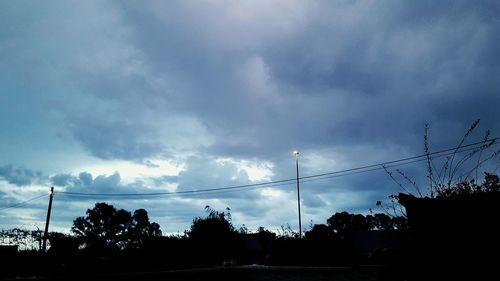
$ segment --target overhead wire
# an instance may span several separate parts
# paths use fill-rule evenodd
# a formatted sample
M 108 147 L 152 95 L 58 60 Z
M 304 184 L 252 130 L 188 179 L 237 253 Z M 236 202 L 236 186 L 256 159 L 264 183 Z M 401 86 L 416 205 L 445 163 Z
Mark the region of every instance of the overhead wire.
M 174 195 L 180 195 L 202 193 L 215 192 L 228 191 L 232 191 L 236 189 L 253 188 L 274 184 L 284 183 L 289 182 L 296 179 L 286 179 L 277 181 L 260 183 L 240 185 L 221 187 L 201 189 L 186 190 L 182 191 L 162 192 L 140 193 L 93 193 L 73 192 L 61 191 L 56 193 L 73 196 L 89 196 L 104 197 L 108 196 L 115 197 L 146 197 L 151 196 Z
M 318 177 L 322 177 L 319 179 L 323 179 L 345 176 L 367 172 L 379 170 L 386 168 L 390 168 L 398 166 L 405 165 L 418 162 L 426 161 L 426 158 L 423 158 L 423 156 L 416 156 L 411 158 L 420 158 L 416 159 L 405 158 L 412 161 L 401 163 L 393 163 L 396 161 L 391 161 L 380 164 L 375 164 L 362 167 L 358 168 L 349 169 L 317 175 L 300 177 L 302 183 L 303 182 L 318 180 Z M 454 154 L 454 149 L 449 149 L 428 154 L 430 155 L 434 155 L 430 158 L 433 159 L 440 158 Z M 479 147 L 468 147 L 471 145 L 467 145 L 468 149 L 461 149 L 456 152 L 460 153 L 476 149 Z M 358 171 L 362 168 L 366 168 L 364 170 Z M 313 179 L 307 179 L 311 177 Z M 493 144 L 497 144 L 497 142 Z
M 457 153 L 461 153 L 479 148 L 485 143 L 483 141 L 478 142 L 425 154 L 389 161 L 331 172 L 305 176 L 299 177 L 302 182 L 308 182 L 346 176 L 368 172 L 424 161 L 429 157 L 432 159 L 443 157 Z M 297 178 L 286 179 L 259 183 L 199 189 L 165 192 L 137 193 L 87 193 L 81 192 L 59 191 L 57 193 L 67 196 L 74 197 L 110 197 L 133 198 L 161 196 L 171 196 L 175 195 L 179 196 L 205 194 L 210 193 L 218 193 L 233 192 L 239 190 L 245 190 L 250 189 L 275 187 L 294 184 Z M 2 211 L 21 206 L 41 198 L 49 195 L 43 194 L 32 198 L 0 209 Z M 494 138 L 490 140 L 492 145 L 497 145 L 500 138 Z
M 0 207 L 0 211 L 3 211 L 9 209 L 18 207 L 28 203 L 34 201 L 43 197 L 49 196 L 47 195 L 49 194 L 44 194 L 39 196 L 20 202 L 15 204 L 7 207 L 1 208 Z
M 368 172 L 398 166 L 426 160 L 426 157 L 433 159 L 476 149 L 483 145 L 485 141 L 481 141 L 469 144 L 420 155 L 368 165 L 331 172 L 299 177 L 302 182 L 307 182 L 324 179 L 338 177 Z M 175 191 L 163 192 L 137 193 L 90 193 L 80 192 L 62 191 L 56 192 L 67 196 L 84 197 L 146 197 L 179 195 L 179 196 L 209 193 L 230 192 L 245 189 L 252 189 L 266 187 L 273 187 L 293 184 L 296 180 L 296 178 L 249 184 L 210 188 Z M 492 138 L 492 144 L 498 144 L 499 138 Z

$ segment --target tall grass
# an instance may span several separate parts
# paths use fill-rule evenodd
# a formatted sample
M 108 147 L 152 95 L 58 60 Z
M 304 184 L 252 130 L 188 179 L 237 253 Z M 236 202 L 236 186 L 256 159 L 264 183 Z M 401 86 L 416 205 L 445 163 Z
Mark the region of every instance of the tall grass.
M 477 118 L 469 127 L 456 146 L 443 162 L 436 163 L 436 159 L 431 151 L 429 133 L 430 129 L 429 124 L 425 124 L 423 140 L 426 163 L 426 177 L 428 181 L 427 193 L 423 193 L 418 183 L 401 170 L 396 169 L 396 175 L 384 167 L 385 171 L 394 182 L 403 189 L 404 193 L 415 194 L 420 197 L 447 197 L 457 192 L 466 185 L 478 187 L 479 176 L 481 171 L 488 175 L 495 174 L 498 167 L 487 172 L 483 168 L 484 164 L 490 161 L 497 159 L 500 154 L 500 150 L 495 150 L 494 145 L 498 143 L 498 138 L 492 138 L 490 129 L 486 131 L 481 141 L 472 146 L 466 143 L 475 133 L 481 120 Z M 406 188 L 409 183 L 412 188 Z

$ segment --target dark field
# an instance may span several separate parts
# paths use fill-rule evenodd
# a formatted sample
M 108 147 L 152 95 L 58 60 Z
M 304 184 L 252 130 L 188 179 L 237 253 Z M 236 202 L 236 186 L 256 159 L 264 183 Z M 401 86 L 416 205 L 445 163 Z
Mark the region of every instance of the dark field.
M 256 266 L 238 266 L 234 267 L 225 267 L 198 269 L 149 272 L 119 274 L 81 275 L 68 275 L 20 278 L 4 279 L 7 280 L 113 280 L 171 280 L 179 280 L 198 281 L 212 280 L 216 281 L 221 280 L 255 280 L 292 281 L 296 280 L 313 281 L 333 280 L 337 281 L 372 280 L 381 280 L 385 279 L 380 275 L 381 268 L 373 267 L 350 269 L 352 268 L 326 267 L 278 267 Z

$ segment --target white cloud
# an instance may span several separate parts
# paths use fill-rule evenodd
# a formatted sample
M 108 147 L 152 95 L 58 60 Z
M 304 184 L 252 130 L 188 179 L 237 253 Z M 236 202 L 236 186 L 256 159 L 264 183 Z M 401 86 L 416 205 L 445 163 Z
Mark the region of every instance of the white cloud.
M 91 165 L 87 166 L 82 169 L 91 173 L 91 174 L 104 175 L 108 175 L 117 172 L 121 175 L 122 179 L 125 183 L 131 183 L 138 180 L 143 180 L 149 178 L 153 178 L 165 176 L 176 176 L 183 170 L 183 166 L 166 160 L 149 160 L 151 164 L 147 165 L 125 161 L 116 160 L 112 161 L 101 161 L 101 164 Z M 71 171 L 76 174 L 79 171 Z
M 214 160 L 218 163 L 224 165 L 226 164 L 235 165 L 239 173 L 240 172 L 245 172 L 249 180 L 253 182 L 258 181 L 270 181 L 273 174 L 272 170 L 274 166 L 273 164 L 267 161 L 245 160 L 238 160 L 227 158 L 222 158 Z

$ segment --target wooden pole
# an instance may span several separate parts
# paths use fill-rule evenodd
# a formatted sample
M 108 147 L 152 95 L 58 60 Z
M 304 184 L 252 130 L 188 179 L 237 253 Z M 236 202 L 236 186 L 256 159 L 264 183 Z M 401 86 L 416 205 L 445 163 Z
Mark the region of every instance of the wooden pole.
M 54 191 L 54 187 L 51 187 L 50 192 L 49 202 L 46 220 L 45 229 L 43 239 L 42 251 L 45 252 L 46 252 L 47 241 L 48 237 L 48 232 L 50 220 L 52 204 Z

